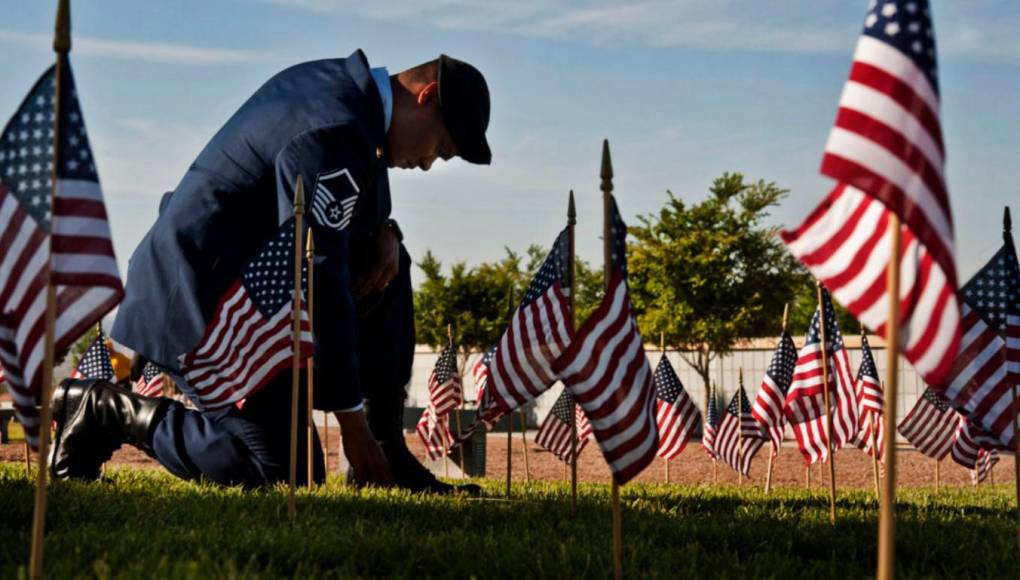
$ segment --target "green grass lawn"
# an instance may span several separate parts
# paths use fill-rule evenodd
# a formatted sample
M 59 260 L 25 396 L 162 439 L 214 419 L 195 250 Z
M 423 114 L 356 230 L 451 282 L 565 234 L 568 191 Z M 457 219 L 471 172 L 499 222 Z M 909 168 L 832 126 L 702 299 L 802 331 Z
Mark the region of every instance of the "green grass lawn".
M 297 522 L 286 520 L 286 488 L 249 492 L 181 482 L 159 471 L 122 469 L 112 471 L 113 483 L 58 483 L 50 488 L 45 563 L 47 577 L 348 577 L 352 576 L 451 577 L 611 577 L 612 571 L 608 485 L 582 485 L 577 518 L 569 515 L 569 486 L 562 484 L 538 483 L 514 486 L 515 501 L 415 496 L 397 491 L 353 490 L 336 481 L 311 493 L 299 493 Z M 870 492 L 846 492 L 840 497 L 838 525 L 830 526 L 826 493 L 783 488 L 766 497 L 759 488 L 629 485 L 623 488 L 624 572 L 629 577 L 864 577 L 874 572 L 877 508 Z M 937 498 L 926 488 L 900 491 L 897 573 L 902 577 L 963 576 L 1018 579 L 1020 554 L 1016 541 L 1012 485 L 942 490 Z M 0 464 L 0 578 L 23 576 L 29 548 L 33 488 L 21 464 Z M 493 495 L 501 494 L 504 482 L 489 480 L 479 482 Z

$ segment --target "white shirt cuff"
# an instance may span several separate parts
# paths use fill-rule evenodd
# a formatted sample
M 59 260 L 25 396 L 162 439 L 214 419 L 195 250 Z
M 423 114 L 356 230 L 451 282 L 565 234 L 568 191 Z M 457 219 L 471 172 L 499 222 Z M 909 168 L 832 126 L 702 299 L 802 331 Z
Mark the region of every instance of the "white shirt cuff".
M 345 409 L 340 409 L 335 411 L 335 413 L 349 413 L 362 411 L 364 407 L 364 402 L 360 402 L 353 407 Z

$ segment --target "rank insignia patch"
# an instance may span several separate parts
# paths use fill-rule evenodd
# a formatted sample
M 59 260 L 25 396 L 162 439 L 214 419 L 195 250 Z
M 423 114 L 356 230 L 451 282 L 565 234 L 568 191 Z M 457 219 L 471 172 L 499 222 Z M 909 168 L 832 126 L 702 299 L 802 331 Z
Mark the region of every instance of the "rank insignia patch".
M 350 223 L 358 197 L 359 188 L 346 168 L 321 174 L 317 178 L 315 190 L 311 205 L 311 211 L 318 223 L 324 227 L 341 231 L 347 227 Z

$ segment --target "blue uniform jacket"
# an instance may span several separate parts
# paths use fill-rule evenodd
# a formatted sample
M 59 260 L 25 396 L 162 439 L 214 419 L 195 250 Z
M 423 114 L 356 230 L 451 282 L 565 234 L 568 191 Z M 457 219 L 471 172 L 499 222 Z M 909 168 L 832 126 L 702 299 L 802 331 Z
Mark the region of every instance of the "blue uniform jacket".
M 159 217 L 135 251 L 130 262 L 125 295 L 111 333 L 114 339 L 171 371 L 179 371 L 178 357 L 197 347 L 222 295 L 239 276 L 242 266 L 291 214 L 295 176 L 304 175 L 308 220 L 312 225 L 316 247 L 315 312 L 317 403 L 327 409 L 351 408 L 361 402 L 355 329 L 355 306 L 351 291 L 352 272 L 367 266 L 356 261 L 351 242 L 369 237 L 390 213 L 382 103 L 365 55 L 359 50 L 345 59 L 320 60 L 296 65 L 272 77 L 234 114 L 205 147 L 176 188 L 161 204 Z

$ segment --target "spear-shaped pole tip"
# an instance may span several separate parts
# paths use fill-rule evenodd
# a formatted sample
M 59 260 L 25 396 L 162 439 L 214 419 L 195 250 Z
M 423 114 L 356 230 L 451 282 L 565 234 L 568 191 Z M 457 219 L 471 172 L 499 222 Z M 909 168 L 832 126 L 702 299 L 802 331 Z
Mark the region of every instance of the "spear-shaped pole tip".
M 311 258 L 314 253 L 313 230 L 309 229 L 306 235 L 306 253 L 307 257 Z
M 604 139 L 603 143 L 600 176 L 602 180 L 601 189 L 605 192 L 611 192 L 613 188 L 612 182 L 613 176 L 613 172 L 609 147 L 608 139 Z
M 567 214 L 568 220 L 568 225 L 576 225 L 576 209 L 575 204 L 574 193 L 571 189 L 569 193 L 568 204 L 568 210 Z
M 1004 232 L 1008 233 L 1011 232 L 1012 227 L 1011 216 L 1009 206 L 1005 206 L 1004 211 L 1003 223 L 1004 227 Z
M 59 0 L 57 10 L 55 25 L 55 34 L 53 44 L 54 51 L 67 54 L 71 49 L 71 24 L 69 0 Z
M 447 330 L 449 344 L 452 345 L 453 343 L 452 323 L 448 323 Z
M 294 209 L 295 213 L 303 213 L 305 206 L 305 199 L 303 175 L 299 174 L 297 177 L 296 182 L 294 200 Z

